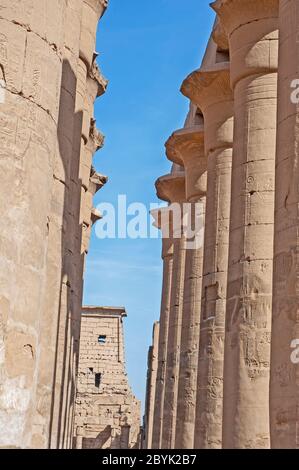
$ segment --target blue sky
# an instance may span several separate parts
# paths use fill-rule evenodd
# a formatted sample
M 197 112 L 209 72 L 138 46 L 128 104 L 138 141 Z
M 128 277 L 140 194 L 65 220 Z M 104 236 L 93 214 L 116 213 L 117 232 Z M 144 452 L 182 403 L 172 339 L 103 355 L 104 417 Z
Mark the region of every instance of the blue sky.
M 189 103 L 179 92 L 182 81 L 188 74 L 199 66 L 210 33 L 214 15 L 207 0 L 110 0 L 109 8 L 100 22 L 97 37 L 97 50 L 100 54 L 99 63 L 102 72 L 109 81 L 107 93 L 97 101 L 95 106 L 97 125 L 106 136 L 105 147 L 95 155 L 94 164 L 97 170 L 109 177 L 109 183 L 95 196 L 95 205 L 105 201 L 116 205 L 118 194 L 126 194 L 128 203 L 141 202 L 147 205 L 158 201 L 156 197 L 154 183 L 158 177 L 169 172 L 170 164 L 164 154 L 164 143 L 173 131 L 182 127 L 188 110 Z M 153 322 L 159 318 L 162 280 L 161 239 L 131 239 L 99 240 L 93 232 L 85 275 L 84 303 L 88 305 L 125 306 L 128 314 L 125 324 L 125 334 L 127 369 L 131 385 L 136 396 L 144 402 L 147 353 L 151 340 Z

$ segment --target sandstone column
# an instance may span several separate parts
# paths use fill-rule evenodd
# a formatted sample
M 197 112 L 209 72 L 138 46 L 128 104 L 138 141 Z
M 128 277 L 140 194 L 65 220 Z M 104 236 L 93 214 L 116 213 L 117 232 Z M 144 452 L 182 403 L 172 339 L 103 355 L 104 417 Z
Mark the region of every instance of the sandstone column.
M 299 303 L 298 280 L 299 269 L 298 246 L 298 227 L 299 223 L 298 214 L 299 190 L 298 145 L 299 141 L 298 122 L 299 110 L 298 101 L 298 86 L 299 72 L 298 67 L 299 39 L 299 6 L 297 0 L 281 0 L 279 16 L 280 36 L 280 44 L 278 82 L 278 123 L 276 171 L 275 222 L 274 249 L 273 300 L 273 323 L 271 349 L 270 413 L 271 429 L 271 448 L 299 448 L 299 371 L 298 367 L 299 319 L 298 313 Z
M 39 358 L 43 350 L 42 337 L 48 331 L 41 331 L 40 324 L 44 309 L 44 300 L 47 290 L 53 287 L 47 285 L 47 261 L 49 215 L 51 211 L 51 200 L 54 189 L 53 173 L 57 152 L 58 141 L 59 101 L 61 85 L 65 10 L 65 1 L 42 2 L 25 0 L 21 2 L 13 0 L 1 2 L 0 37 L 0 77 L 5 83 L 5 101 L 0 103 L 0 173 L 1 183 L 0 212 L 1 216 L 0 239 L 1 250 L 0 257 L 1 268 L 0 317 L 1 380 L 0 403 L 0 447 L 29 447 L 41 444 L 46 447 L 49 429 L 44 427 L 44 420 L 35 423 L 36 406 L 45 406 L 37 398 Z M 47 401 L 44 410 L 48 426 L 50 408 Z M 54 322 L 57 317 L 57 309 L 47 312 Z M 48 353 L 54 363 L 55 352 L 51 348 Z
M 203 250 L 203 237 L 205 210 L 206 176 L 207 164 L 204 149 L 204 130 L 203 125 L 195 125 L 175 132 L 166 143 L 167 158 L 178 164 L 184 166 L 186 178 L 186 199 L 189 204 L 188 209 L 189 220 L 188 225 L 189 229 L 194 231 L 194 236 L 190 233 L 186 242 L 186 258 L 183 291 L 183 302 L 181 326 L 178 389 L 176 419 L 175 448 L 193 448 L 194 429 L 195 417 L 197 365 L 198 353 L 201 294 Z
M 217 0 L 213 5 L 228 35 L 231 61 L 231 83 L 234 94 L 234 113 L 235 119 L 232 182 L 227 301 L 224 375 L 223 448 L 269 448 L 269 374 L 271 319 L 274 203 L 274 170 L 276 123 L 277 80 L 278 0 Z
M 171 285 L 171 293 L 167 345 L 167 354 L 164 393 L 161 444 L 161 448 L 174 448 L 176 418 L 177 396 L 179 365 L 180 337 L 181 331 L 182 309 L 184 278 L 185 256 L 185 240 L 182 234 L 181 206 L 185 199 L 185 177 L 184 172 L 175 170 L 172 174 L 161 177 L 157 180 L 156 185 L 159 198 L 175 204 L 179 211 L 174 214 L 176 221 L 174 224 L 173 233 L 174 242 L 173 266 Z M 179 224 L 176 223 L 179 216 Z
M 230 85 L 229 62 L 224 62 L 202 68 L 192 73 L 183 83 L 182 92 L 202 109 L 204 117 L 205 139 L 205 150 L 208 160 L 208 171 L 203 272 L 199 351 L 196 414 L 194 441 L 194 448 L 222 448 L 223 374 L 225 322 L 229 231 L 232 153 L 233 139 L 233 100 Z
M 171 284 L 173 269 L 173 238 L 170 232 L 171 226 L 170 216 L 168 208 L 159 210 L 156 219 L 156 224 L 162 231 L 162 249 L 163 271 L 162 297 L 161 302 L 161 309 L 159 323 L 160 323 L 159 332 L 158 359 L 156 387 L 152 439 L 151 447 L 155 449 L 159 449 L 161 445 L 161 437 L 163 417 L 163 410 L 165 387 L 166 361 L 167 357 L 167 345 L 169 318 L 171 291 Z
M 152 344 L 149 349 L 148 355 L 147 384 L 146 391 L 145 414 L 145 449 L 151 449 L 151 447 L 153 436 L 153 423 L 155 404 L 156 386 L 157 378 L 158 356 L 159 332 L 159 322 L 155 322 L 153 328 Z
M 61 100 L 60 137 L 59 141 L 60 151 L 66 155 L 70 154 L 72 158 L 62 158 L 61 180 L 66 186 L 67 190 L 65 196 L 63 215 L 63 234 L 61 250 L 63 258 L 61 273 L 59 305 L 59 316 L 57 329 L 56 364 L 54 375 L 55 389 L 52 402 L 51 441 L 50 446 L 56 448 L 70 447 L 70 438 L 73 433 L 73 403 L 78 363 L 83 281 L 83 272 L 86 247 L 82 246 L 82 238 L 86 245 L 85 232 L 89 230 L 91 195 L 88 190 L 93 155 L 89 148 L 99 149 L 103 142 L 103 137 L 97 133 L 93 116 L 93 106 L 95 98 L 105 91 L 106 84 L 100 74 L 95 62 L 96 56 L 94 51 L 97 25 L 107 6 L 107 0 L 83 0 L 80 13 L 80 20 L 78 44 L 78 56 L 75 63 L 72 59 L 72 69 L 76 71 L 75 76 L 75 94 L 71 96 L 74 101 L 74 115 L 72 120 L 68 119 L 65 113 L 69 103 L 67 99 Z M 70 66 L 68 62 L 64 62 L 63 77 L 66 83 L 72 80 L 72 76 L 69 72 Z M 75 34 L 76 28 L 70 24 L 69 28 Z M 67 233 L 72 233 L 71 238 Z

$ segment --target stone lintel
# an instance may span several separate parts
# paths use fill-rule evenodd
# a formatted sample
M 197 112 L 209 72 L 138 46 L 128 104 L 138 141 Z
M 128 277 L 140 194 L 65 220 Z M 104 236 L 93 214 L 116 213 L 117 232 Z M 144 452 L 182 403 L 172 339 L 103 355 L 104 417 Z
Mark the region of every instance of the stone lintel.
M 216 0 L 209 5 L 211 6 L 217 14 L 225 30 L 229 36 L 238 28 L 244 25 L 260 20 L 273 19 L 277 19 L 278 16 L 279 0 Z M 255 33 L 255 29 L 252 25 L 251 30 L 253 36 Z
M 162 200 L 166 201 L 170 203 L 180 203 L 185 202 L 186 197 L 185 190 L 185 176 L 184 172 L 178 172 L 176 173 L 172 173 L 161 177 L 157 180 L 155 184 L 157 192 L 157 196 Z
M 181 88 L 182 94 L 190 99 L 194 103 L 204 112 L 207 107 L 220 102 L 228 101 L 232 101 L 232 92 L 230 82 L 230 62 L 222 62 L 209 67 L 199 69 L 191 73 L 184 81 Z
M 82 309 L 82 315 L 84 316 L 99 317 L 105 317 L 118 316 L 122 318 L 123 317 L 127 317 L 127 313 L 125 307 L 118 307 L 96 306 L 83 306 Z

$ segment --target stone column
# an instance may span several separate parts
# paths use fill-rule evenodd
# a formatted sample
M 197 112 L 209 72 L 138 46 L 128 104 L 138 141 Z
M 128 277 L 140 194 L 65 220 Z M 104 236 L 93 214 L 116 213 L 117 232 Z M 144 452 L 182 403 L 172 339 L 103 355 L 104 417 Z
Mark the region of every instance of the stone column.
M 145 449 L 151 449 L 152 442 L 153 436 L 153 423 L 155 404 L 156 386 L 157 378 L 158 356 L 159 332 L 159 322 L 155 322 L 153 328 L 152 344 L 149 349 L 148 356 L 147 383 L 146 392 L 145 415 Z
M 269 376 L 272 286 L 274 201 L 274 171 L 276 124 L 277 80 L 278 10 L 278 0 L 217 0 L 213 5 L 229 38 L 231 66 L 231 83 L 234 94 L 234 114 L 235 118 L 232 181 L 229 256 L 225 348 L 224 384 L 223 448 L 269 448 Z
M 298 241 L 298 229 L 299 221 L 298 217 L 299 189 L 298 147 L 299 139 L 298 125 L 299 107 L 298 91 L 299 83 L 298 55 L 299 51 L 299 6 L 297 0 L 281 0 L 279 16 L 280 38 L 280 47 L 278 81 L 278 123 L 276 169 L 275 218 L 274 251 L 273 300 L 273 313 L 271 351 L 270 412 L 271 434 L 271 447 L 299 449 L 299 368 L 298 364 L 299 328 L 299 318 L 298 314 L 299 302 L 298 280 L 299 274 Z
M 59 315 L 57 331 L 56 358 L 56 365 L 54 375 L 55 388 L 52 399 L 51 448 L 64 448 L 70 446 L 70 438 L 73 434 L 73 397 L 75 393 L 74 385 L 76 380 L 79 352 L 79 345 L 85 251 L 81 241 L 86 242 L 85 232 L 89 229 L 91 195 L 88 190 L 92 158 L 91 148 L 98 149 L 103 142 L 103 138 L 96 130 L 93 115 L 93 106 L 95 98 L 105 91 L 106 83 L 100 73 L 96 64 L 95 44 L 97 24 L 104 12 L 108 2 L 104 0 L 83 0 L 80 12 L 80 30 L 77 24 L 69 27 L 73 34 L 80 32 L 77 62 L 76 67 L 76 74 L 73 78 L 68 62 L 63 63 L 63 77 L 66 83 L 75 79 L 75 96 L 71 95 L 74 102 L 74 115 L 72 121 L 65 119 L 65 109 L 68 109 L 68 100 L 63 100 L 60 104 L 61 112 L 60 147 L 71 154 L 71 159 L 64 159 L 61 170 L 67 189 L 65 197 L 63 234 L 61 250 L 63 261 L 61 271 L 61 280 L 59 288 Z M 88 211 L 87 221 L 85 216 Z
M 51 2 L 28 1 L 19 2 L 13 0 L 1 3 L 0 36 L 0 78 L 6 86 L 0 104 L 0 175 L 1 180 L 0 209 L 1 219 L 0 228 L 1 262 L 0 285 L 0 348 L 1 352 L 0 367 L 1 382 L 0 401 L 0 447 L 46 447 L 49 430 L 50 407 L 48 401 L 43 402 L 38 395 L 39 356 L 44 352 L 42 338 L 47 332 L 40 329 L 44 308 L 44 299 L 48 289 L 55 298 L 56 292 L 47 282 L 47 262 L 49 218 L 51 211 L 51 200 L 55 186 L 53 171 L 57 155 L 59 118 L 59 99 L 61 91 L 62 64 L 66 2 L 58 0 Z M 53 309 L 46 312 L 54 323 L 57 318 L 57 310 Z M 40 422 L 34 422 L 37 406 L 42 409 Z M 48 354 L 53 365 L 55 358 L 55 351 L 49 348 Z M 45 384 L 49 389 L 52 382 Z
M 202 124 L 191 127 L 187 127 L 174 133 L 166 143 L 167 155 L 169 159 L 185 168 L 186 180 L 186 199 L 189 204 L 188 209 L 189 220 L 188 228 L 194 231 L 194 236 L 186 234 L 186 259 L 183 292 L 183 302 L 179 364 L 178 394 L 177 401 L 175 442 L 175 448 L 193 448 L 195 415 L 196 406 L 197 368 L 201 295 L 203 250 L 203 237 L 205 210 L 206 182 L 206 175 L 207 163 L 204 150 L 204 129 Z
M 163 422 L 163 410 L 165 387 L 166 361 L 167 355 L 167 345 L 169 318 L 171 291 L 171 284 L 173 269 L 173 239 L 170 233 L 171 223 L 169 219 L 169 213 L 167 208 L 165 209 L 160 209 L 157 219 L 157 225 L 162 231 L 162 249 L 163 271 L 162 297 L 161 304 L 159 336 L 158 355 L 157 378 L 156 385 L 155 402 L 153 424 L 152 440 L 151 447 L 154 449 L 159 449 L 161 445 L 161 434 Z M 164 216 L 160 214 L 164 212 Z M 161 224 L 164 222 L 165 226 Z
M 176 417 L 179 363 L 180 340 L 182 313 L 185 258 L 185 240 L 182 234 L 181 206 L 185 199 L 185 176 L 183 171 L 179 171 L 159 178 L 156 185 L 159 198 L 175 204 L 173 217 L 176 219 L 175 227 L 173 230 L 173 248 L 174 252 L 173 257 L 173 268 L 171 284 L 171 292 L 169 320 L 167 342 L 167 354 L 164 393 L 161 443 L 161 448 L 167 449 L 174 448 Z
M 208 160 L 208 171 L 203 272 L 202 295 L 200 330 L 196 415 L 194 441 L 194 448 L 222 448 L 223 374 L 225 323 L 227 277 L 231 183 L 232 150 L 233 142 L 233 100 L 230 85 L 229 63 L 225 62 L 202 68 L 192 73 L 183 83 L 182 92 L 202 109 L 204 117 L 205 139 L 205 150 Z

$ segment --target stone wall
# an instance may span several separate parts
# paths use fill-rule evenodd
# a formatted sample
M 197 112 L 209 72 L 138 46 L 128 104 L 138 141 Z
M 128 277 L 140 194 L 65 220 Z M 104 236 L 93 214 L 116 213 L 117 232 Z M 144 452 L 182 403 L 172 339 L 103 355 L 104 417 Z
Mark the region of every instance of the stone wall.
M 78 376 L 74 441 L 74 448 L 96 448 L 123 449 L 138 448 L 140 444 L 140 403 L 133 395 L 129 385 L 125 368 L 123 319 L 126 315 L 124 308 L 85 307 L 82 314 L 79 369 Z

